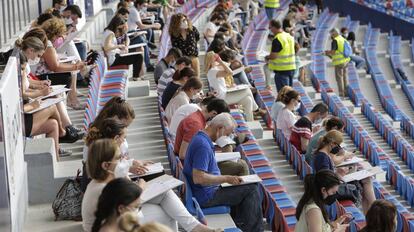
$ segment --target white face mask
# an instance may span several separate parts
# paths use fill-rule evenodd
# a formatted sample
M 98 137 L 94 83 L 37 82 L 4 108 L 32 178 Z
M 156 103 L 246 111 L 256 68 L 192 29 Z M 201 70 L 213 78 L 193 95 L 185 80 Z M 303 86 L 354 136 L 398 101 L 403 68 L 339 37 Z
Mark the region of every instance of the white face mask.
M 184 22 L 181 22 L 180 27 L 180 29 L 188 29 L 188 24 L 185 20 Z
M 27 77 L 29 75 L 31 71 L 30 66 L 31 65 L 26 65 L 25 70 Z
M 321 118 L 317 118 L 319 119 L 315 120 L 314 124 L 319 124 L 323 121 L 322 120 Z
M 300 108 L 300 103 L 299 103 L 295 106 L 294 111 L 298 111 Z
M 170 62 L 169 65 L 171 67 L 175 67 L 176 61 L 172 61 L 174 62 Z
M 147 12 L 147 7 L 144 7 L 140 10 L 144 13 Z
M 128 144 L 126 140 L 124 140 L 124 141 L 120 146 L 120 151 L 122 156 L 124 156 L 128 155 Z
M 133 2 L 129 2 L 129 7 L 133 7 L 134 5 L 134 3 Z
M 70 18 L 65 18 L 65 25 L 72 25 L 73 24 L 73 20 L 69 17 Z
M 28 59 L 28 64 L 32 66 L 37 65 L 40 61 L 40 57 L 36 57 L 35 59 Z
M 116 165 L 115 169 L 113 175 L 114 173 L 115 178 L 123 178 L 128 176 L 129 170 L 131 166 L 132 162 L 129 160 L 125 159 L 121 159 Z
M 228 136 L 222 135 L 224 136 L 219 137 L 215 142 L 218 146 L 223 147 L 230 144 L 235 144 L 234 140 L 232 139 Z

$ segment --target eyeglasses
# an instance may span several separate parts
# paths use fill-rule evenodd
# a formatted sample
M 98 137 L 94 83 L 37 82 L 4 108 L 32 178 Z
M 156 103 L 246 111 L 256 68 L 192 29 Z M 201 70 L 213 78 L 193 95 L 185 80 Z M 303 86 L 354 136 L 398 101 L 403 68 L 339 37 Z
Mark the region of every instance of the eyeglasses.
M 300 104 L 301 103 L 301 99 L 296 99 L 296 102 L 297 100 Z

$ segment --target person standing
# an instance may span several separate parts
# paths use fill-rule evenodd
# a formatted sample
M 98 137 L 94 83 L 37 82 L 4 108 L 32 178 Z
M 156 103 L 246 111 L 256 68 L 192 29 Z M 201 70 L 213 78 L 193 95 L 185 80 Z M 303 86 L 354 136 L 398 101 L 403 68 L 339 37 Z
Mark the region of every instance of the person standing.
M 296 69 L 295 58 L 295 42 L 293 37 L 282 29 L 282 24 L 277 20 L 271 20 L 269 24 L 269 29 L 275 36 L 272 43 L 271 53 L 267 56 L 265 58 L 268 63 L 268 66 L 270 70 L 274 71 L 274 75 L 277 91 L 280 91 L 283 87 L 287 85 L 292 86 L 293 78 L 294 73 Z
M 272 20 L 274 17 L 276 10 L 280 7 L 279 0 L 264 0 L 265 11 L 267 16 L 269 20 Z
M 350 57 L 345 57 L 344 53 L 345 49 L 345 43 L 347 43 L 346 39 L 340 35 L 338 30 L 335 28 L 330 31 L 331 39 L 332 39 L 331 50 L 325 51 L 325 55 L 331 57 L 333 64 L 335 68 L 335 77 L 337 82 L 339 94 L 342 98 L 347 96 L 346 88 L 348 84 L 347 77 L 347 66 L 350 60 Z

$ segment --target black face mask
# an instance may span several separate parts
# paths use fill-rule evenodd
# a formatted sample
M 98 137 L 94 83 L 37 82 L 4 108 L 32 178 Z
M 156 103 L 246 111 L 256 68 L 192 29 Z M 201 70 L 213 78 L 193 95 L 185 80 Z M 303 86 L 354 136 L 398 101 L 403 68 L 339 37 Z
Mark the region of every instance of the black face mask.
M 333 148 L 332 148 L 330 152 L 331 154 L 335 154 L 340 153 L 338 152 L 342 149 L 341 146 L 337 146 Z
M 215 23 L 216 26 L 220 26 L 221 24 L 218 22 Z
M 337 199 L 337 193 L 336 193 L 332 195 L 328 195 L 327 198 L 324 199 L 324 201 L 326 205 L 330 205 L 334 203 Z

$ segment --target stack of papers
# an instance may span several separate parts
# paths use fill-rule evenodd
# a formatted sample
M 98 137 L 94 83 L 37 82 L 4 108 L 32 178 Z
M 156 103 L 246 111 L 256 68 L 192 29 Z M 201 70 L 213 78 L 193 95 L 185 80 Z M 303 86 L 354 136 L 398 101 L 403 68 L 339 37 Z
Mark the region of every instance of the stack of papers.
M 215 153 L 215 156 L 217 163 L 225 161 L 229 161 L 231 160 L 236 161 L 241 158 L 241 156 L 239 152 L 224 152 L 218 153 L 219 152 Z
M 347 182 L 356 181 L 362 180 L 368 177 L 374 176 L 376 175 L 385 172 L 378 166 L 374 167 L 373 167 L 370 169 L 363 170 L 359 171 L 346 175 L 342 177 L 343 181 Z
M 248 85 L 244 84 L 240 85 L 236 85 L 235 87 L 227 88 L 227 92 L 232 92 L 246 89 L 250 88 Z
M 158 177 L 146 183 L 146 186 L 143 192 L 140 197 L 141 201 L 142 204 L 162 194 L 183 184 L 184 184 L 182 181 L 168 175 L 164 175 L 159 177 Z
M 362 158 L 356 157 L 354 156 L 353 158 L 346 160 L 340 164 L 335 167 L 341 167 L 351 165 L 353 165 L 361 162 L 364 161 Z
M 257 183 L 262 181 L 260 177 L 258 175 L 254 174 L 250 175 L 242 176 L 240 176 L 242 179 L 243 181 L 238 185 L 244 185 L 248 184 Z M 223 187 L 227 187 L 234 186 L 234 185 L 228 183 L 224 183 L 220 185 Z
M 64 100 L 64 98 L 49 98 L 44 100 L 40 103 L 40 107 L 29 112 L 26 113 L 31 114 L 32 114 L 42 110 L 48 107 L 56 104 Z
M 148 170 L 146 173 L 140 175 L 132 174 L 134 173 L 129 173 L 129 177 L 131 178 L 140 177 L 146 176 L 163 172 L 164 171 L 164 167 L 163 167 L 161 162 L 160 162 L 145 166 Z

